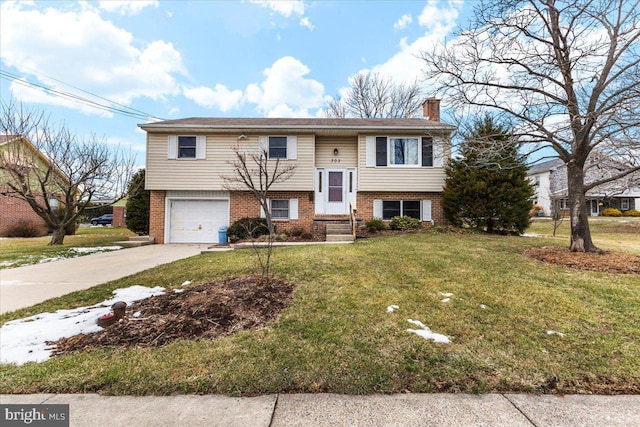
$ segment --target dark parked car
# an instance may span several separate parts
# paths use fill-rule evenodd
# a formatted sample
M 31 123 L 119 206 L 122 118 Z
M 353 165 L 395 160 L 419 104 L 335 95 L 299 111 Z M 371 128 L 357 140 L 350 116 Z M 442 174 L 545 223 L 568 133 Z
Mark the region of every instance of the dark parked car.
M 99 217 L 93 218 L 90 221 L 92 225 L 111 225 L 113 220 L 113 215 L 111 214 L 105 214 Z

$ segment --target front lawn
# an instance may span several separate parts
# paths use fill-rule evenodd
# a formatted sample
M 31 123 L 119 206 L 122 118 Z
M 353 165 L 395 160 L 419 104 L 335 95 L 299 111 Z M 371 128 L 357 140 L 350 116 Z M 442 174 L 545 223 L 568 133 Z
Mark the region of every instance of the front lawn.
M 352 245 L 318 245 L 275 249 L 274 262 L 278 276 L 297 286 L 292 304 L 282 312 L 278 320 L 263 328 L 209 340 L 174 342 L 163 347 L 123 349 L 101 348 L 55 358 L 41 364 L 0 365 L 0 393 L 27 393 L 44 392 L 132 394 L 222 393 L 232 395 L 251 395 L 280 392 L 325 392 L 354 394 L 416 392 L 640 393 L 640 276 L 589 272 L 546 264 L 521 256 L 524 248 L 569 243 L 563 239 L 424 233 L 360 240 Z M 222 277 L 245 275 L 255 264 L 250 249 L 199 255 L 0 317 L 1 323 L 49 309 L 93 304 L 108 298 L 114 289 L 137 285 L 177 288 L 186 280 L 196 285 Z M 451 339 L 451 344 L 434 343 L 406 330 L 418 328 L 407 319 L 417 320 Z M 389 305 L 399 305 L 399 309 L 388 313 Z
M 12 268 L 52 260 L 87 254 L 92 252 L 73 251 L 72 248 L 92 248 L 110 246 L 116 241 L 126 240 L 135 234 L 125 228 L 101 227 L 80 227 L 75 235 L 65 237 L 63 246 L 48 246 L 51 236 L 28 238 L 0 238 L 0 270 L 4 268 Z

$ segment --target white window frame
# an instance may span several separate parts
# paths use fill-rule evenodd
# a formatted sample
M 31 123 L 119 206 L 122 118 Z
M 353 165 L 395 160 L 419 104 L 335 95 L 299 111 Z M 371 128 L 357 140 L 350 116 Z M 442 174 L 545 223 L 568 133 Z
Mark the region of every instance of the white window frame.
M 395 200 L 381 200 L 380 211 L 380 217 L 385 221 L 390 221 L 392 218 L 384 219 L 384 203 L 389 202 L 400 202 L 400 209 L 399 216 L 404 216 L 404 202 L 415 202 L 419 203 L 419 207 L 420 211 L 418 220 L 419 218 L 423 222 L 425 216 L 423 212 L 425 207 L 425 201 L 417 200 L 406 200 L 398 199 L 400 200 L 393 199 Z M 430 203 L 429 206 L 430 208 Z
M 422 150 L 420 137 L 410 137 L 392 136 L 388 136 L 387 139 L 387 167 L 396 168 L 394 167 L 409 168 L 422 167 L 421 163 L 422 155 Z M 415 164 L 400 164 L 392 163 L 392 159 L 395 159 L 394 152 L 396 151 L 392 149 L 396 146 L 391 142 L 398 140 L 415 140 L 417 147 L 417 155 Z
M 269 149 L 271 138 L 286 138 L 286 157 L 282 158 L 282 156 L 279 160 L 297 160 L 297 136 L 287 135 L 270 135 L 266 136 L 259 136 L 259 144 L 261 152 L 266 152 L 268 158 L 274 160 L 279 159 L 276 157 L 269 157 L 270 149 Z
M 268 204 L 271 211 L 272 219 L 274 221 L 281 221 L 298 220 L 298 199 L 294 198 L 292 199 L 267 199 Z M 279 201 L 287 201 L 288 203 L 287 214 L 287 218 L 281 217 L 273 217 L 272 203 L 274 200 Z M 266 216 L 264 210 L 263 210 L 261 206 L 260 213 L 260 217 L 265 218 Z
M 559 209 L 562 210 L 568 210 L 568 199 L 564 198 L 563 198 L 559 200 Z
M 204 159 L 206 159 L 206 135 L 168 135 L 168 154 L 167 158 L 172 160 L 189 161 Z M 195 157 L 179 157 L 179 139 L 182 137 L 196 137 L 196 142 Z
M 390 135 L 378 135 L 374 136 L 366 136 L 365 141 L 365 166 L 379 168 L 434 168 L 443 167 L 443 162 L 442 158 L 443 154 L 439 143 L 436 138 L 432 137 L 432 165 L 428 166 L 422 165 L 422 137 L 430 135 L 414 136 Z M 391 163 L 392 153 L 391 149 L 392 145 L 391 140 L 408 139 L 416 140 L 418 148 L 417 164 L 408 165 Z M 376 138 L 381 137 L 386 138 L 387 147 L 386 151 L 387 159 L 385 167 L 376 165 Z

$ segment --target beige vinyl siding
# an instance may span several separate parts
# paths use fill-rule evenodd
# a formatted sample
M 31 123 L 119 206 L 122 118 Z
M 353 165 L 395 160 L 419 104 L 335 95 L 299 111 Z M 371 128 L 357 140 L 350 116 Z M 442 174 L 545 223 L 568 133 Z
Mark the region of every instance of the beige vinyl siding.
M 360 134 L 358 148 L 359 157 L 358 164 L 358 191 L 387 191 L 416 192 L 439 192 L 443 189 L 445 178 L 445 171 L 444 167 L 423 167 L 419 166 L 413 167 L 390 166 L 382 167 L 366 167 L 366 136 Z M 443 143 L 443 138 L 439 136 L 434 136 L 434 143 Z M 444 154 L 445 159 L 444 164 L 446 165 L 449 154 L 448 148 Z
M 233 176 L 233 170 L 230 162 L 234 161 L 235 154 L 231 148 L 239 142 L 243 149 L 258 151 L 258 135 L 246 135 L 247 139 L 238 142 L 236 134 L 224 134 L 206 135 L 206 159 L 168 159 L 168 134 L 148 133 L 147 142 L 146 190 L 207 190 L 219 191 L 224 189 L 225 183 L 221 176 Z M 297 160 L 281 160 L 282 165 L 297 165 L 294 175 L 284 183 L 274 185 L 270 190 L 307 191 L 313 191 L 314 152 L 313 135 L 297 135 Z
M 316 137 L 315 155 L 316 159 L 316 167 L 342 167 L 346 168 L 357 167 L 357 150 L 358 142 L 356 137 Z M 338 156 L 334 155 L 334 148 L 339 150 Z

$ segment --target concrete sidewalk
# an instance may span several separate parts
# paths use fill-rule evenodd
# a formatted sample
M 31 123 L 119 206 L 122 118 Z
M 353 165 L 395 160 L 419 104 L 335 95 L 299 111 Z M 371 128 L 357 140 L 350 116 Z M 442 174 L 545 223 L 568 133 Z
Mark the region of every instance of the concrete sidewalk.
M 488 426 L 497 427 L 538 426 L 640 426 L 640 396 L 544 395 L 502 394 L 471 395 L 457 394 L 412 394 L 353 396 L 326 394 L 291 394 L 269 395 L 247 398 L 237 398 L 215 395 L 188 395 L 161 397 L 103 396 L 95 394 L 69 395 L 40 394 L 36 395 L 0 395 L 0 404 L 70 404 L 70 426 L 136 426 L 140 427 L 187 426 L 257 426 L 404 426 Z
M 0 270 L 0 313 L 11 311 L 30 306 L 48 299 L 91 287 L 127 276 L 160 265 L 199 254 L 209 246 L 193 244 L 168 244 L 164 245 L 152 245 L 130 248 L 67 259 L 47 263 Z

